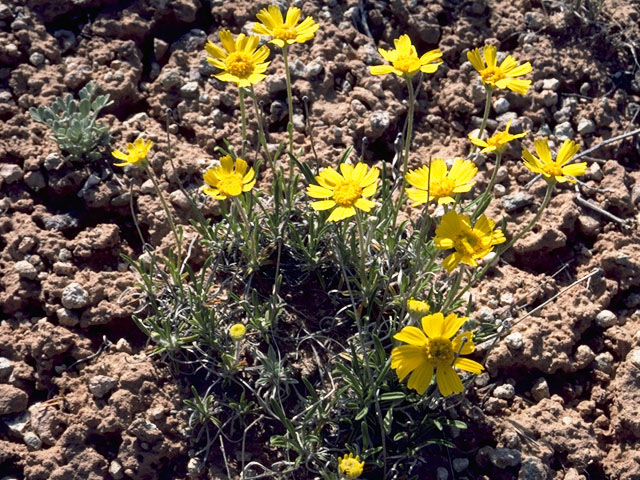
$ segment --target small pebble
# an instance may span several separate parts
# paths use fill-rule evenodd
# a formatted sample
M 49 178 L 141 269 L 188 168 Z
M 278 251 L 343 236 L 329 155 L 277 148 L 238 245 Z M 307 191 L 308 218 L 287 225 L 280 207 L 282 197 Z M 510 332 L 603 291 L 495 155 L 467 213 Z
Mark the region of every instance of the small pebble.
M 64 326 L 73 327 L 79 324 L 79 319 L 78 314 L 66 308 L 62 307 L 58 309 L 57 308 L 56 313 L 59 323 Z
M 508 347 L 513 350 L 519 350 L 523 348 L 523 339 L 521 333 L 517 332 L 513 332 L 506 336 L 505 341 Z
M 595 132 L 596 128 L 595 123 L 589 119 L 581 118 L 578 121 L 577 130 L 581 135 L 585 135 L 590 134 Z
M 116 351 L 121 352 L 128 353 L 132 353 L 132 349 L 131 346 L 128 341 L 124 338 L 120 338 L 115 345 Z
M 614 313 L 609 310 L 601 310 L 596 316 L 596 322 L 599 327 L 603 328 L 607 328 L 612 326 L 617 323 L 617 317 Z
M 533 203 L 534 199 L 533 195 L 529 193 L 525 192 L 518 192 L 513 194 L 507 195 L 501 198 L 501 201 L 507 213 L 511 213 L 530 205 Z
M 563 141 L 568 139 L 570 140 L 574 138 L 574 131 L 569 121 L 563 121 L 557 125 L 554 129 L 554 135 L 559 139 L 557 140 Z
M 504 97 L 500 97 L 494 102 L 493 107 L 495 113 L 499 115 L 505 113 L 509 110 L 510 106 L 510 104 L 508 100 Z
M 550 393 L 548 384 L 545 378 L 540 377 L 534 384 L 531 390 L 532 397 L 537 401 L 550 397 Z
M 124 470 L 122 465 L 116 460 L 112 460 L 109 467 L 109 473 L 114 480 L 119 480 L 123 478 Z
M 459 473 L 467 469 L 469 465 L 469 459 L 465 458 L 454 458 L 452 462 L 454 471 L 458 473 Z
M 42 441 L 35 433 L 31 432 L 26 432 L 23 437 L 24 442 L 30 449 L 35 450 L 39 450 L 42 445 Z
M 45 58 L 43 54 L 39 52 L 35 52 L 31 54 L 29 58 L 29 62 L 36 67 L 40 65 L 44 62 Z
M 4 357 L 0 357 L 0 382 L 6 382 L 9 378 L 13 370 L 13 366 L 12 362 L 8 359 Z
M 636 348 L 637 349 L 633 349 L 628 355 L 628 358 L 632 365 L 636 366 L 635 367 L 640 369 L 640 349 Z
M 496 467 L 501 468 L 515 467 L 519 465 L 522 459 L 521 454 L 518 450 L 503 448 L 494 448 L 489 453 L 489 459 Z
M 587 345 L 579 345 L 576 349 L 575 356 L 575 360 L 577 364 L 584 368 L 588 366 L 595 358 L 595 354 L 591 348 Z
M 556 91 L 558 90 L 560 86 L 560 82 L 558 79 L 554 78 L 551 78 L 543 80 L 543 90 L 549 90 Z
M 14 264 L 14 268 L 18 273 L 20 277 L 25 279 L 32 280 L 36 279 L 38 274 L 36 267 L 29 262 L 25 260 L 21 260 Z
M 547 471 L 545 465 L 541 459 L 533 456 L 527 456 L 522 462 L 518 476 L 518 480 L 543 480 L 547 478 Z
M 595 356 L 595 362 L 598 369 L 606 373 L 611 373 L 614 359 L 612 354 L 609 352 L 603 352 Z
M 508 400 L 512 399 L 515 395 L 515 389 L 513 385 L 509 384 L 502 384 L 504 385 L 497 386 L 494 390 L 493 395 L 497 398 Z
M 63 291 L 61 301 L 64 307 L 71 309 L 79 309 L 84 307 L 88 304 L 89 298 L 89 294 L 80 284 L 73 282 L 65 287 Z
M 438 467 L 436 471 L 436 476 L 437 480 L 447 480 L 448 478 L 448 471 L 446 468 L 442 467 Z

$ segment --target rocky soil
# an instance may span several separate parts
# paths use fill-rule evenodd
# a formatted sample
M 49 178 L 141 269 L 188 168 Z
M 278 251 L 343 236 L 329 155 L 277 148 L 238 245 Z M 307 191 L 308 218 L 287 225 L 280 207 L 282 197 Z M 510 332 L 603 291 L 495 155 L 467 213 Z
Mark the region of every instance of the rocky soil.
M 135 276 L 120 255 L 140 256 L 143 244 L 136 231 L 130 207 L 132 201 L 145 243 L 170 245 L 169 227 L 151 182 L 137 168 L 110 170 L 108 150 L 101 165 L 67 166 L 47 127 L 32 120 L 27 110 L 79 89 L 91 79 L 115 101 L 102 118 L 110 127 L 113 149 L 143 134 L 155 142 L 151 163 L 179 219 L 188 225 L 189 203 L 179 189 L 180 181 L 193 193 L 202 185 L 201 172 L 217 155 L 213 148 L 240 136 L 236 88 L 210 77 L 214 70 L 204 59 L 203 44 L 222 27 L 248 32 L 263 2 L 202 0 L 0 0 L 0 473 L 2 479 L 161 479 L 198 478 L 188 461 L 193 452 L 183 402 L 190 394 L 168 368 L 147 355 L 146 339 L 130 319 L 136 308 Z M 640 479 L 640 217 L 640 141 L 637 136 L 604 145 L 587 158 L 591 165 L 583 183 L 559 188 L 539 226 L 526 236 L 473 294 L 475 318 L 501 325 L 505 337 L 486 359 L 487 371 L 476 379 L 476 387 L 456 410 L 471 426 L 454 439 L 458 450 L 425 452 L 433 459 L 433 479 Z M 532 132 L 521 144 L 531 147 L 532 137 L 549 136 L 556 146 L 566 138 L 575 138 L 583 150 L 640 127 L 640 7 L 624 0 L 585 2 L 575 11 L 571 2 L 505 1 L 296 1 L 322 25 L 313 41 L 292 49 L 295 104 L 294 142 L 312 160 L 306 120 L 313 130 L 318 156 L 329 165 L 349 145 L 373 164 L 394 161 L 394 142 L 407 114 L 405 86 L 396 76 L 371 77 L 367 66 L 381 63 L 376 48 L 407 32 L 422 52 L 439 46 L 445 63 L 424 81 L 417 100 L 413 167 L 431 156 L 452 157 L 468 153 L 466 134 L 479 126 L 485 92 L 465 55 L 468 49 L 490 43 L 533 65 L 532 88 L 527 96 L 502 92 L 494 97 L 489 132 L 511 120 L 513 132 Z M 541 181 L 526 189 L 532 175 L 519 163 L 519 145 L 507 151 L 489 216 L 506 219 L 510 234 L 533 216 L 545 190 Z M 285 138 L 286 100 L 283 62 L 275 55 L 266 81 L 257 86 L 273 148 Z M 201 478 L 225 478 L 220 453 L 214 451 Z M 479 157 L 480 189 L 488 182 L 493 157 Z M 528 317 L 524 315 L 586 275 L 584 279 Z M 216 202 L 202 198 L 204 214 L 216 215 Z

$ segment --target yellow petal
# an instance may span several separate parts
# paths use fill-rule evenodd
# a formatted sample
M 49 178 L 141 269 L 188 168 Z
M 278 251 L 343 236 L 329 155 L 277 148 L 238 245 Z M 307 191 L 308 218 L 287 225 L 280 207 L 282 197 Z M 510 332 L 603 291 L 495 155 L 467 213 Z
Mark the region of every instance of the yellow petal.
M 483 53 L 488 67 L 495 67 L 496 65 L 497 48 L 493 45 L 489 45 L 484 47 L 484 49 Z
M 452 394 L 462 393 L 463 389 L 463 385 L 459 377 L 452 367 L 438 367 L 436 374 L 436 379 L 438 387 L 442 395 L 446 397 Z
M 556 157 L 556 163 L 562 166 L 569 162 L 577 152 L 579 150 L 579 146 L 574 142 L 568 139 L 564 141 L 559 150 Z
M 119 160 L 128 161 L 129 159 L 129 155 L 119 150 L 116 150 L 112 151 L 112 156 Z
M 467 321 L 467 317 L 460 317 L 453 313 L 450 313 L 444 320 L 442 328 L 443 327 L 442 336 L 448 339 L 452 338 L 456 334 L 463 324 Z
M 423 363 L 414 370 L 409 379 L 407 386 L 412 389 L 416 390 L 420 395 L 424 394 L 426 390 L 431 382 L 433 375 L 433 366 L 427 363 Z
M 567 165 L 562 167 L 562 171 L 563 175 L 573 176 L 577 176 L 584 175 L 587 169 L 587 162 L 574 163 L 576 164 Z
M 229 174 L 233 172 L 234 168 L 233 161 L 232 157 L 229 155 L 225 155 L 227 156 L 224 156 L 219 159 L 221 168 L 224 172 Z
M 476 374 L 480 374 L 485 368 L 479 363 L 475 361 L 465 358 L 459 358 L 454 361 L 454 366 L 462 370 Z
M 542 139 L 536 139 L 534 143 L 536 152 L 537 153 L 542 165 L 546 165 L 552 163 L 552 159 L 551 152 L 548 145 L 548 138 Z
M 307 195 L 312 198 L 326 199 L 332 197 L 333 191 L 324 187 L 312 184 L 307 187 Z
M 313 209 L 317 211 L 321 211 L 328 210 L 332 208 L 336 205 L 335 201 L 331 200 L 323 200 L 319 201 L 316 201 L 311 203 L 310 205 Z
M 232 35 L 229 30 L 221 30 L 219 33 L 220 39 L 223 46 L 228 53 L 234 52 L 236 49 L 234 40 Z
M 478 72 L 485 69 L 485 64 L 483 61 L 478 48 L 473 49 L 467 52 L 467 58 Z
M 454 352 L 458 353 L 461 355 L 467 355 L 471 353 L 475 350 L 475 346 L 473 340 L 473 332 L 463 332 L 455 337 L 452 341 L 452 345 Z
M 414 326 L 405 326 L 401 331 L 395 334 L 393 338 L 397 340 L 416 346 L 425 346 L 427 342 L 427 338 L 424 332 L 418 328 Z
M 462 258 L 461 254 L 457 252 L 454 252 L 448 256 L 444 259 L 442 264 L 446 271 L 450 273 L 460 264 Z
M 363 198 L 359 198 L 355 203 L 355 207 L 365 212 L 370 212 L 376 205 L 376 203 L 370 200 Z
M 401 382 L 409 373 L 417 368 L 425 362 L 426 356 L 424 347 L 409 345 L 402 345 L 392 349 L 391 356 L 391 368 L 395 370 Z
M 291 27 L 295 26 L 298 22 L 301 12 L 300 8 L 296 7 L 289 7 L 286 14 L 286 19 L 284 23 L 288 26 Z
M 444 330 L 445 319 L 443 314 L 440 312 L 436 312 L 436 313 L 422 317 L 421 322 L 422 327 L 426 334 L 430 338 L 434 338 L 441 337 Z

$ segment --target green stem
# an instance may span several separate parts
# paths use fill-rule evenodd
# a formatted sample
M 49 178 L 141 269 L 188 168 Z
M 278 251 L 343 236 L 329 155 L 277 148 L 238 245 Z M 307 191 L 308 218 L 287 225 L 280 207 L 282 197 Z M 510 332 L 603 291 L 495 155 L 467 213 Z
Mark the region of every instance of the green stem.
M 485 194 L 491 194 L 497 178 L 497 173 L 501 163 L 501 159 L 502 153 L 500 152 L 496 152 L 496 160 L 494 169 L 488 185 L 485 191 Z
M 365 283 L 366 275 L 365 261 L 366 257 L 365 256 L 364 231 L 362 223 L 362 219 L 359 211 L 356 211 L 357 235 L 358 233 L 359 248 L 360 252 L 359 259 L 361 275 L 361 281 L 363 285 L 369 286 Z M 366 299 L 369 292 L 367 287 L 367 291 L 365 297 Z
M 236 211 L 240 214 L 242 220 L 245 227 L 245 240 L 248 244 L 251 255 L 250 261 L 251 259 L 252 266 L 257 265 L 257 254 L 255 242 L 253 237 L 251 234 L 251 225 L 248 217 L 243 205 L 240 201 L 239 197 L 232 197 L 232 201 Z
M 288 59 L 288 46 L 286 43 L 282 48 L 285 71 L 286 85 L 287 92 L 288 110 L 288 116 L 289 122 L 288 126 L 289 140 L 289 152 L 293 157 L 293 103 L 291 82 L 289 66 Z M 290 158 L 290 177 L 293 169 L 293 162 Z
M 406 78 L 408 90 L 408 102 L 407 125 L 404 150 L 402 171 L 400 172 L 401 176 L 401 181 L 396 184 L 400 186 L 400 191 L 396 202 L 394 206 L 393 217 L 393 225 L 395 226 L 396 219 L 405 196 L 406 176 L 408 165 L 410 150 L 411 139 L 412 135 L 415 98 L 415 94 L 412 81 L 412 78 Z
M 148 161 L 144 161 L 143 164 L 147 174 L 152 181 L 156 192 L 159 197 L 175 240 L 176 242 L 176 249 L 178 261 L 179 265 L 181 262 L 181 237 L 178 233 L 171 213 L 168 207 L 168 205 L 160 188 L 159 184 L 153 171 L 150 167 Z
M 246 113 L 244 97 L 244 92 L 243 88 L 239 88 L 239 97 L 241 113 L 242 131 L 242 137 L 241 156 L 244 160 L 246 149 L 247 128 L 246 117 Z
M 548 183 L 546 194 L 538 211 L 532 220 L 514 237 L 505 245 L 497 251 L 495 257 L 490 261 L 486 263 L 484 267 L 480 270 L 478 274 L 473 276 L 459 294 L 451 301 L 445 303 L 442 308 L 442 312 L 446 312 L 446 308 L 459 300 L 469 289 L 475 285 L 498 260 L 503 253 L 514 245 L 519 240 L 530 231 L 533 226 L 537 223 L 549 203 L 555 186 L 555 182 Z
M 266 141 L 266 134 L 264 128 L 262 113 L 259 107 L 253 85 L 251 85 L 252 98 L 256 114 L 259 132 L 259 140 L 265 154 L 265 156 L 272 169 L 273 173 L 275 177 L 276 172 L 275 165 L 274 161 L 268 149 Z
M 486 95 L 485 106 L 483 116 L 478 135 L 478 138 L 482 138 L 487 123 L 488 117 L 490 111 L 491 101 L 493 89 L 485 85 Z M 479 147 L 475 146 L 474 148 L 474 152 Z

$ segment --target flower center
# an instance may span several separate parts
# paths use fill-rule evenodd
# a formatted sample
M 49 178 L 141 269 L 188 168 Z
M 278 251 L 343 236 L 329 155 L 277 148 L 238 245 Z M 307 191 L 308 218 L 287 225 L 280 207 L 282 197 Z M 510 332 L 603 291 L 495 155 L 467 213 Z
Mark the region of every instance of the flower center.
M 345 182 L 336 186 L 333 191 L 333 199 L 339 206 L 346 207 L 353 207 L 357 200 L 361 198 L 362 192 L 362 188 L 356 183 L 352 181 L 345 181 Z
M 426 354 L 429 362 L 433 364 L 437 367 L 446 366 L 450 366 L 454 359 L 455 354 L 453 350 L 453 346 L 451 341 L 443 337 L 429 338 L 425 348 Z
M 284 25 L 274 29 L 273 37 L 277 39 L 284 40 L 294 40 L 297 36 L 296 29 L 288 26 Z
M 400 56 L 393 62 L 393 66 L 398 70 L 403 72 L 407 74 L 413 73 L 418 70 L 419 66 L 418 62 L 416 57 L 410 56 Z
M 495 83 L 504 78 L 504 73 L 497 67 L 487 67 L 480 73 L 483 83 L 491 85 L 495 85 Z
M 549 176 L 561 176 L 563 175 L 561 166 L 554 162 L 550 162 L 552 163 L 545 164 L 542 168 L 543 171 Z
M 239 78 L 245 78 L 251 75 L 254 70 L 254 63 L 251 56 L 243 52 L 234 52 L 229 54 L 229 55 L 225 61 L 226 71 Z
M 361 467 L 359 462 L 354 458 L 345 458 L 340 462 L 340 467 L 344 474 L 350 478 L 353 478 L 354 476 L 358 476 L 361 471 Z
M 461 233 L 454 241 L 454 248 L 459 252 L 472 257 L 479 251 L 483 250 L 482 238 L 476 234 L 473 230 L 469 230 Z
M 226 196 L 238 196 L 242 191 L 242 176 L 237 173 L 232 173 L 224 177 L 219 180 L 217 187 L 220 192 L 221 193 Z
M 451 195 L 455 187 L 455 182 L 452 178 L 444 177 L 438 182 L 433 182 L 430 186 L 430 195 L 434 197 L 439 198 L 446 197 Z

